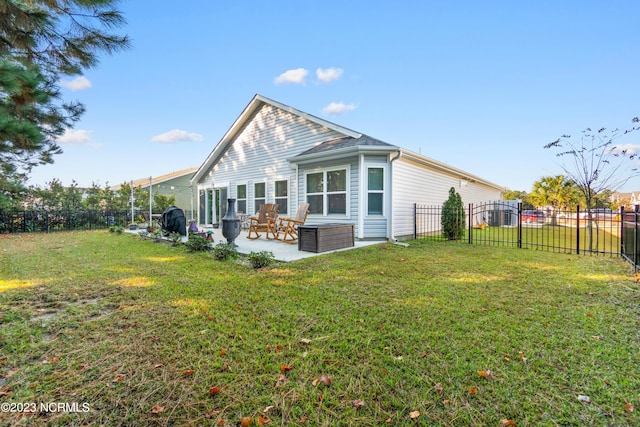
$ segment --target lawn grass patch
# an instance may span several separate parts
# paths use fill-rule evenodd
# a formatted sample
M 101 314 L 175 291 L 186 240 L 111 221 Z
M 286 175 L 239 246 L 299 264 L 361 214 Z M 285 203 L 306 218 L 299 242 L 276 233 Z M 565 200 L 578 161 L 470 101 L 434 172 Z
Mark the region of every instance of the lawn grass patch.
M 499 425 L 504 418 L 521 425 L 639 425 L 640 419 L 627 403 L 637 406 L 640 383 L 640 291 L 628 265 L 619 260 L 445 242 L 412 241 L 408 248 L 384 244 L 255 269 L 240 260 L 219 261 L 210 253 L 188 253 L 182 248 L 105 232 L 77 232 L 0 237 L 0 392 L 8 402 L 87 402 L 91 411 L 26 414 L 0 413 L 0 422 L 35 425 L 237 425 L 248 416 L 255 426 L 268 420 L 271 425 Z M 589 396 L 591 404 L 578 400 L 579 395 Z M 319 381 L 323 375 L 331 380 L 328 386 Z

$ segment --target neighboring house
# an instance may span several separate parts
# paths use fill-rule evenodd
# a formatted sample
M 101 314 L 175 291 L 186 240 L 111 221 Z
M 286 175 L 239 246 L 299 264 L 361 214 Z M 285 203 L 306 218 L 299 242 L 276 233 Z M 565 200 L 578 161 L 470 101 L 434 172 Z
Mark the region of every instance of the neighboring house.
M 635 206 L 640 205 L 640 192 L 622 193 L 617 192 L 613 192 L 610 199 L 613 204 L 617 206 L 624 206 L 626 210 L 633 210 Z
M 191 179 L 198 168 L 194 167 L 177 171 L 160 176 L 140 179 L 132 181 L 132 186 L 147 189 L 151 183 L 152 195 L 161 194 L 167 196 L 175 196 L 176 201 L 175 205 L 183 210 L 187 219 L 196 218 L 194 193 L 191 186 Z M 111 187 L 112 190 L 118 190 L 120 185 Z
M 500 199 L 505 188 L 445 164 L 373 138 L 295 109 L 257 94 L 236 120 L 192 178 L 192 182 L 198 191 L 198 220 L 201 227 L 219 223 L 227 208 L 226 198 L 236 198 L 238 212 L 255 213 L 261 203 L 278 203 L 280 216 L 293 216 L 299 203 L 306 202 L 311 203 L 307 224 L 333 223 L 350 223 L 354 225 L 357 239 L 411 238 L 414 232 L 414 204 L 440 205 L 447 199 L 449 189 L 453 187 L 461 194 L 464 204 Z

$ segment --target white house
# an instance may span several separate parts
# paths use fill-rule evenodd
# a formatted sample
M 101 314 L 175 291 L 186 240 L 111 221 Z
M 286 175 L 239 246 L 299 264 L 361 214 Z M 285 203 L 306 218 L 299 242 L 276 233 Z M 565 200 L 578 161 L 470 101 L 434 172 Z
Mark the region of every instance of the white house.
M 349 223 L 354 225 L 355 237 L 361 239 L 400 239 L 414 236 L 414 204 L 441 205 L 447 198 L 451 186 L 459 192 L 465 204 L 500 199 L 505 188 L 445 164 L 295 109 L 257 94 L 232 125 L 194 175 L 191 182 L 198 190 L 198 221 L 201 226 L 209 226 L 220 221 L 227 208 L 226 198 L 236 198 L 238 212 L 255 213 L 261 203 L 278 203 L 280 216 L 293 216 L 299 203 L 311 203 L 307 224 L 333 223 Z

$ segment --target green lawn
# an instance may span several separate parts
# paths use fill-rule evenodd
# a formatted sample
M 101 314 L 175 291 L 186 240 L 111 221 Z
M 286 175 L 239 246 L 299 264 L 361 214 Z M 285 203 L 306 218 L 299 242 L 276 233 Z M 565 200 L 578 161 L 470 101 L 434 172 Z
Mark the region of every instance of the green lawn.
M 573 226 L 543 224 L 523 225 L 521 232 L 522 239 L 521 244 L 523 248 L 547 250 L 558 252 L 575 253 L 579 243 L 580 252 L 584 253 L 589 252 L 590 247 L 595 252 L 611 254 L 618 254 L 620 250 L 620 228 L 618 223 L 609 223 L 598 226 L 595 221 L 592 229 L 591 246 L 589 244 L 589 234 L 586 227 L 577 228 Z M 503 244 L 517 247 L 518 239 L 518 227 L 489 227 L 484 229 L 472 229 L 472 235 L 473 241 L 478 244 L 488 243 L 493 244 Z M 467 241 L 468 236 L 464 236 Z
M 628 264 L 616 259 L 444 242 L 412 241 L 409 248 L 383 244 L 256 270 L 239 261 L 216 262 L 210 255 L 187 253 L 181 248 L 102 231 L 39 235 L 0 236 L 0 391 L 3 403 L 0 424 L 19 425 L 226 426 L 248 425 L 369 426 L 391 425 L 530 426 L 640 426 L 640 320 L 640 289 Z M 6 412 L 28 402 L 76 404 L 77 413 L 64 410 L 26 414 Z

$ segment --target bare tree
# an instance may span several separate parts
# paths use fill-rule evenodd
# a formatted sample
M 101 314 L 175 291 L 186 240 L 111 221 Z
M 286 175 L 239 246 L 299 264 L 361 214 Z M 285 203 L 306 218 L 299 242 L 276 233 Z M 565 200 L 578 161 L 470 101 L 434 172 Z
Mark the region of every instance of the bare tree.
M 640 160 L 639 146 L 615 144 L 616 140 L 639 129 L 640 119 L 636 117 L 632 121 L 632 127 L 623 131 L 616 129 L 609 132 L 605 127 L 594 131 L 590 128 L 585 129 L 578 138 L 573 138 L 569 135 L 563 135 L 556 140 L 544 146 L 545 149 L 555 149 L 560 150 L 556 155 L 564 160 L 561 166 L 567 178 L 576 185 L 584 197 L 587 211 L 589 239 L 589 249 L 592 250 L 592 220 L 591 211 L 595 196 L 606 190 L 615 191 L 619 189 L 631 179 L 640 175 L 636 160 Z

